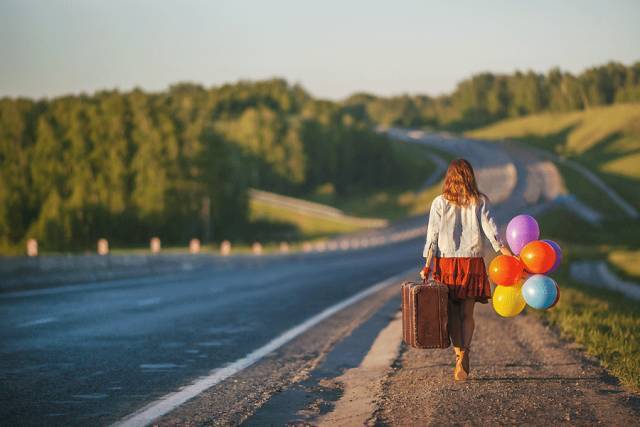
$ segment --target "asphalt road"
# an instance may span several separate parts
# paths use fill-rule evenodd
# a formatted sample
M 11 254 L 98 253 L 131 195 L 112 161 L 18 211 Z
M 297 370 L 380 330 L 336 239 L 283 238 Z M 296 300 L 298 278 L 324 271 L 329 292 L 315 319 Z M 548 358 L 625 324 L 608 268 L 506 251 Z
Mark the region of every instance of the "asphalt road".
M 133 281 L 127 286 L 107 287 L 77 286 L 77 291 L 24 297 L 0 297 L 0 379 L 0 420 L 7 425 L 94 425 L 107 424 L 137 409 L 144 404 L 178 388 L 217 367 L 236 360 L 325 308 L 350 296 L 372 284 L 419 263 L 421 238 L 396 244 L 354 251 L 288 256 L 268 261 L 257 259 L 222 272 L 203 269 L 176 280 L 166 280 L 159 276 L 156 280 Z
M 0 294 L 0 420 L 7 425 L 105 425 L 135 411 L 145 404 L 178 389 L 215 368 L 234 361 L 326 308 L 380 281 L 420 263 L 423 238 L 419 238 L 365 249 L 279 256 L 275 258 L 248 258 L 224 270 L 203 268 L 176 276 L 94 285 L 77 285 L 71 291 L 24 295 Z M 548 178 L 549 172 L 535 167 L 540 162 L 532 157 L 515 155 L 496 145 L 460 140 L 454 143 L 461 155 L 473 155 L 472 162 L 477 169 L 481 188 L 497 203 L 502 202 L 499 211 L 502 218 L 537 200 L 525 200 L 524 194 L 545 195 L 541 189 L 554 179 L 532 179 L 537 172 Z M 405 222 L 407 228 L 423 221 L 425 217 Z M 415 142 L 429 144 L 433 141 L 425 137 Z

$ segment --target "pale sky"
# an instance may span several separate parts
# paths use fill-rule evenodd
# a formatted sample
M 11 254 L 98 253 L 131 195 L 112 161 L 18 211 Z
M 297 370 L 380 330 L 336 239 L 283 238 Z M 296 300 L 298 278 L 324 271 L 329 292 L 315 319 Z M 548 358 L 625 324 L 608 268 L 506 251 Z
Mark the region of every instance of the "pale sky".
M 480 71 L 511 72 L 518 68 L 545 71 L 556 65 L 573 72 L 613 60 L 629 64 L 640 60 L 640 0 L 466 1 L 441 1 L 257 0 L 253 1 L 121 0 L 0 0 L 0 96 L 46 97 L 116 88 L 125 91 L 137 86 L 150 91 L 162 90 L 174 83 L 188 81 L 210 86 L 245 79 L 263 79 L 277 76 L 301 84 L 315 96 L 338 99 L 360 90 L 377 94 L 424 93 L 435 95 L 451 91 L 458 81 Z

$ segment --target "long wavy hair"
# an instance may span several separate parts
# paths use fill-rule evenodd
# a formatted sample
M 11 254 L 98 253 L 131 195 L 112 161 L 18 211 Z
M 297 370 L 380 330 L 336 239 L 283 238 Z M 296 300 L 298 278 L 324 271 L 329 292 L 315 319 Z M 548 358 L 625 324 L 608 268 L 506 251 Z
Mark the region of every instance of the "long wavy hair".
M 449 166 L 446 173 L 442 192 L 445 199 L 459 206 L 466 206 L 475 204 L 479 201 L 481 197 L 487 197 L 479 191 L 473 169 L 470 163 L 466 159 L 459 158 L 452 161 Z

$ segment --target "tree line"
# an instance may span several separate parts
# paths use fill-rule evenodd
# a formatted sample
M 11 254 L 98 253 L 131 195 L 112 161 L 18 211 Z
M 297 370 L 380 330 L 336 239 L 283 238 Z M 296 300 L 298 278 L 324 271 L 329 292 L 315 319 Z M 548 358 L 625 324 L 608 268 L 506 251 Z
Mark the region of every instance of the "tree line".
M 369 121 L 357 118 L 341 103 L 315 100 L 299 86 L 276 79 L 259 82 L 242 82 L 211 88 L 190 84 L 178 84 L 161 93 L 102 91 L 93 95 L 66 96 L 50 100 L 0 99 L 0 252 L 5 253 L 21 252 L 27 238 L 37 238 L 43 250 L 64 250 L 93 249 L 98 238 L 107 237 L 115 245 L 145 244 L 152 235 L 162 236 L 163 242 L 183 244 L 193 237 L 236 240 L 249 237 L 247 188 L 251 187 L 293 195 L 305 195 L 328 183 L 340 196 L 375 188 L 413 185 L 416 176 L 415 159 L 408 159 L 392 147 L 391 141 L 372 131 Z
M 345 104 L 350 106 L 374 122 L 385 125 L 407 126 L 427 126 L 452 130 L 467 130 L 507 118 L 548 111 L 559 112 L 579 110 L 615 103 L 640 102 L 640 61 L 629 66 L 619 63 L 611 62 L 607 64 L 590 68 L 577 75 L 555 68 L 544 74 L 531 71 L 508 74 L 480 73 L 460 82 L 453 93 L 438 97 L 431 97 L 423 95 L 388 97 L 378 97 L 364 93 L 355 94 L 345 100 Z
M 105 236 L 116 245 L 140 245 L 156 234 L 165 242 L 182 244 L 194 236 L 202 239 L 247 238 L 257 230 L 248 221 L 247 188 L 252 187 L 295 196 L 305 196 L 328 186 L 341 196 L 382 188 L 415 186 L 422 174 L 419 160 L 396 148 L 387 138 L 372 131 L 374 125 L 425 126 L 456 130 L 470 129 L 502 119 L 545 111 L 571 111 L 619 102 L 640 102 L 640 62 L 627 66 L 615 62 L 588 69 L 576 76 L 556 68 L 545 74 L 532 72 L 505 74 L 480 73 L 460 82 L 453 93 L 443 96 L 409 95 L 387 98 L 361 93 L 339 102 L 314 99 L 303 88 L 280 79 L 238 83 L 209 88 L 194 84 L 177 84 L 159 93 L 108 91 L 40 100 L 0 98 L 0 254 L 21 252 L 27 238 L 37 238 L 44 250 L 72 250 L 93 248 L 97 239 Z

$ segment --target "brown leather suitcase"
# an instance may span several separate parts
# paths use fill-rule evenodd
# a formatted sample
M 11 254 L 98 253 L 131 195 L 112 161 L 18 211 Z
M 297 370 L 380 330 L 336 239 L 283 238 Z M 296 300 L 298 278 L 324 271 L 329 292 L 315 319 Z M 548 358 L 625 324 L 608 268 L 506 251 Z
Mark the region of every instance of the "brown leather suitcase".
M 447 348 L 450 344 L 448 329 L 448 317 L 447 313 L 448 301 L 448 290 L 447 286 L 437 282 L 430 280 L 424 283 L 404 282 L 402 288 L 403 339 L 407 344 L 415 348 Z

